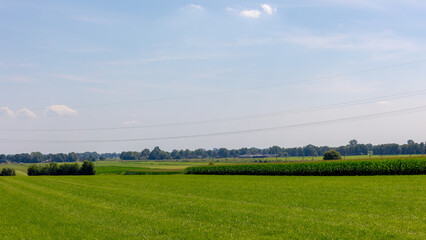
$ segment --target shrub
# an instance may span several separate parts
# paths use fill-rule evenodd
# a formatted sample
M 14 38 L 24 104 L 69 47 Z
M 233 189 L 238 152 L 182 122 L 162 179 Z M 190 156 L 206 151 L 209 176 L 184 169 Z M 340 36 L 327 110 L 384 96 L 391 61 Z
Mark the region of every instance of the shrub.
M 0 172 L 0 176 L 16 176 L 16 173 L 14 169 L 12 168 L 3 168 Z
M 96 171 L 95 170 L 94 163 L 90 161 L 84 161 L 80 169 L 80 174 L 83 175 L 95 175 Z
M 75 163 L 66 163 L 59 165 L 59 166 L 58 170 L 56 174 L 50 174 L 53 175 L 79 175 L 80 171 L 80 168 L 79 164 Z
M 27 175 L 29 176 L 40 175 L 41 170 L 40 167 L 41 166 L 38 166 L 34 164 L 34 165 L 29 166 L 27 170 Z
M 338 152 L 334 150 L 330 150 L 326 152 L 325 153 L 323 157 L 323 160 L 338 160 L 342 159 L 342 158 L 339 152 Z
M 53 163 L 53 162 L 42 166 L 40 165 L 32 165 L 27 169 L 27 173 L 29 176 L 44 175 L 94 175 L 95 173 L 94 165 L 92 162 L 84 161 L 84 162 L 81 167 L 78 163 L 67 163 L 61 164 Z

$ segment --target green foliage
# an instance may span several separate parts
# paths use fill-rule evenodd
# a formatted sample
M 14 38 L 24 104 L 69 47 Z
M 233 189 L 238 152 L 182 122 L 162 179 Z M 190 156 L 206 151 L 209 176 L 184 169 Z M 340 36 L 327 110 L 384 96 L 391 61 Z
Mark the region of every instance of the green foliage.
M 94 163 L 91 161 L 84 161 L 80 169 L 79 170 L 79 174 L 82 175 L 95 175 L 96 172 L 95 169 Z
M 75 163 L 63 163 L 65 164 L 60 164 L 56 173 L 54 172 L 51 173 L 53 174 L 47 174 L 50 175 L 80 175 L 80 168 L 79 164 Z
M 12 168 L 2 168 L 2 170 L 0 172 L 0 176 L 16 176 L 16 173 L 14 169 Z
M 184 170 L 186 174 L 203 174 L 226 175 L 278 175 L 323 176 L 340 176 L 363 175 L 399 175 L 422 174 L 426 174 L 426 158 L 420 158 L 416 159 L 409 159 L 403 160 L 399 159 L 379 160 L 347 161 L 335 161 L 329 162 L 327 161 L 315 162 L 268 164 L 249 164 L 231 165 L 190 167 Z
M 81 167 L 78 163 L 68 163 L 58 164 L 54 162 L 48 163 L 50 164 L 40 165 L 35 165 L 35 164 L 28 167 L 27 171 L 27 175 L 29 176 L 46 175 L 94 175 L 95 173 L 94 166 L 93 162 L 85 161 L 84 161 Z
M 323 160 L 339 160 L 343 158 L 341 156 L 340 153 L 335 150 L 330 150 L 326 152 L 325 151 L 323 158 Z

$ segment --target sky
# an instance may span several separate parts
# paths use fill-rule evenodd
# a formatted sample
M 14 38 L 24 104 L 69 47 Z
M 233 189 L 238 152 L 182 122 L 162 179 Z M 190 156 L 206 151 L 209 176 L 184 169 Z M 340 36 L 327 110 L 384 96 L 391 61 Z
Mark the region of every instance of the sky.
M 309 144 L 335 146 L 346 145 L 352 138 L 361 143 L 404 143 L 409 139 L 419 142 L 426 141 L 426 43 L 426 2 L 419 0 L 358 0 L 240 1 L 229 0 L 205 1 L 98 1 L 0 0 L 0 153 L 15 153 L 39 151 L 46 153 L 95 151 L 104 152 L 139 151 L 157 146 L 164 150 L 256 147 L 265 148 L 275 145 L 283 147 L 305 146 Z

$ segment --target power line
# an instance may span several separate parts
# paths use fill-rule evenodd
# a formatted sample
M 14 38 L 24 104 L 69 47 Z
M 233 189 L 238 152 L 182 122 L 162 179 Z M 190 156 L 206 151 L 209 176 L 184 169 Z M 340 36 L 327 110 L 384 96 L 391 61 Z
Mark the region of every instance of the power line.
M 300 128 L 311 126 L 318 126 L 363 120 L 379 118 L 389 116 L 399 115 L 419 112 L 426 111 L 426 105 L 424 106 L 402 109 L 398 110 L 372 114 L 343 118 L 298 124 L 264 128 L 260 128 L 244 130 L 211 133 L 188 135 L 162 137 L 142 138 L 124 139 L 102 140 L 38 140 L 16 139 L 0 139 L 0 141 L 6 142 L 31 143 L 101 143 L 124 142 L 152 141 L 161 140 L 167 140 L 182 139 L 193 138 L 206 137 L 219 136 L 240 134 L 260 132 L 265 132 L 275 130 L 289 129 Z
M 246 91 L 256 90 L 277 87 L 316 81 L 321 80 L 330 79 L 355 75 L 370 72 L 394 68 L 426 62 L 426 58 L 422 60 L 420 60 L 391 65 L 383 66 L 381 67 L 371 68 L 350 72 L 319 77 L 312 78 L 299 81 L 293 81 L 274 84 L 260 86 L 254 87 L 231 90 L 220 91 L 209 93 L 189 95 L 177 97 L 170 97 L 153 99 L 137 101 L 120 102 L 103 104 L 83 105 L 76 105 L 70 107 L 86 107 L 101 106 L 118 105 L 136 103 L 143 103 L 158 102 L 172 100 L 177 100 L 191 98 L 202 97 L 216 95 L 227 94 Z
M 395 68 L 410 65 L 422 63 L 426 62 L 426 58 L 421 60 L 413 61 L 397 64 L 390 65 L 379 67 L 371 68 L 350 72 L 337 74 L 318 77 L 297 81 L 284 82 L 280 83 L 259 86 L 253 87 L 230 90 L 218 91 L 213 92 L 181 96 L 173 97 L 154 98 L 152 99 L 140 100 L 117 102 L 95 104 L 75 105 L 69 105 L 69 107 L 76 108 L 94 107 L 107 106 L 119 105 L 139 103 L 145 103 L 160 102 L 165 101 L 186 99 L 193 98 L 210 96 L 234 93 L 248 91 L 264 89 L 283 86 L 288 85 L 299 84 L 303 83 L 335 78 L 351 76 L 369 72 L 379 71 L 382 70 Z M 32 108 L 35 109 L 45 109 L 43 108 Z
M 124 130 L 129 129 L 140 129 L 147 128 L 164 127 L 179 126 L 199 124 L 231 121 L 253 119 L 287 115 L 291 114 L 307 112 L 337 108 L 372 103 L 381 100 L 390 100 L 410 97 L 422 95 L 426 94 L 426 89 L 422 89 L 424 90 L 419 90 L 384 96 L 352 101 L 333 104 L 311 107 L 302 108 L 280 111 L 258 114 L 245 115 L 232 117 L 211 119 L 206 120 L 192 121 L 171 123 L 157 124 L 138 126 L 116 127 L 90 128 L 79 128 L 57 129 L 0 129 L 0 131 L 9 132 L 67 132 L 90 131 Z

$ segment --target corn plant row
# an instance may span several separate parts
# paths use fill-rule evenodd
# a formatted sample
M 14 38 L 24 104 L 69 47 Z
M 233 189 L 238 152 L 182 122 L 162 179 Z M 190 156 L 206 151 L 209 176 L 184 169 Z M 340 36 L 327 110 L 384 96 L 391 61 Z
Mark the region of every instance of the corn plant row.
M 286 175 L 309 176 L 341 176 L 364 175 L 403 175 L 426 174 L 426 158 L 418 158 L 416 159 L 398 159 L 376 160 L 346 161 L 324 161 L 314 162 L 292 163 L 247 164 L 233 165 L 208 166 L 190 167 L 184 170 L 186 174 L 198 174 L 221 175 Z

